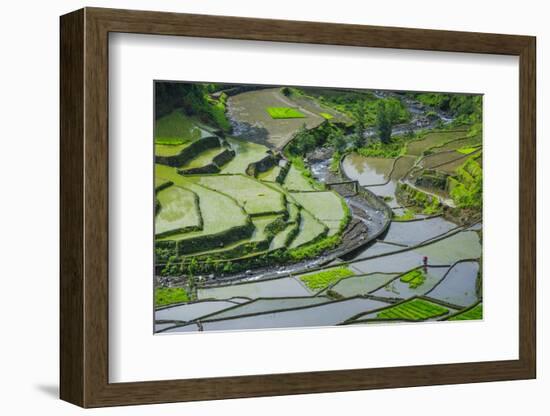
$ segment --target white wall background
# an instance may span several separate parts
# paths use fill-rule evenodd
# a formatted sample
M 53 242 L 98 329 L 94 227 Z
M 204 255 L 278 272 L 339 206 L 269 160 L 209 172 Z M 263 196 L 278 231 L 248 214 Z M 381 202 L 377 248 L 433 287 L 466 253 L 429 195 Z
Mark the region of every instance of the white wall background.
M 517 414 L 546 415 L 550 407 L 547 396 L 550 386 L 550 364 L 545 355 L 550 331 L 542 331 L 548 309 L 542 302 L 550 298 L 550 285 L 546 283 L 548 264 L 543 258 L 544 246 L 550 235 L 549 223 L 542 218 L 543 211 L 549 209 L 548 192 L 543 193 L 543 185 L 548 179 L 548 171 L 543 165 L 550 156 L 550 145 L 544 142 L 543 118 L 550 95 L 547 60 L 550 55 L 550 34 L 544 2 L 534 0 L 512 1 L 494 1 L 464 0 L 457 2 L 392 0 L 367 3 L 350 0 L 327 1 L 281 0 L 274 2 L 234 0 L 224 2 L 213 0 L 160 0 L 82 1 L 54 0 L 47 2 L 21 0 L 13 3 L 5 2 L 0 18 L 1 41 L 0 90 L 1 137 L 0 166 L 3 198 L 0 207 L 0 253 L 2 341 L 0 345 L 0 408 L 4 414 L 40 414 L 73 415 L 84 411 L 58 400 L 58 116 L 59 58 L 58 16 L 84 6 L 96 6 L 287 19 L 536 35 L 538 39 L 538 153 L 539 181 L 538 273 L 539 351 L 538 380 L 344 393 L 311 395 L 118 408 L 87 411 L 87 414 L 118 415 L 170 415 L 255 414 L 270 415 L 312 413 L 323 415 L 345 412 L 350 415 L 372 413 L 393 415 L 403 411 L 411 415 Z

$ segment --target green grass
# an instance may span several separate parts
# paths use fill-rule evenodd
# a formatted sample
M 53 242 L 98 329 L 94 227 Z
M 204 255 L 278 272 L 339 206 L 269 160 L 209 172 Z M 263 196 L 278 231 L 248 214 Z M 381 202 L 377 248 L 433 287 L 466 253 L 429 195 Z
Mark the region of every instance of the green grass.
M 301 118 L 305 118 L 305 115 L 299 111 L 293 108 L 287 107 L 267 107 L 266 111 L 267 111 L 270 116 L 274 119 L 288 119 Z
M 318 114 L 327 120 L 330 120 L 334 118 L 335 117 L 331 114 L 325 112 L 321 112 L 321 113 Z
M 190 301 L 189 295 L 185 289 L 181 288 L 155 288 L 155 306 L 158 307 L 167 305 L 175 303 L 186 302 Z
M 377 313 L 376 318 L 378 319 L 401 320 L 419 321 L 440 316 L 447 314 L 449 310 L 442 306 L 422 299 L 415 298 L 392 307 L 383 310 Z
M 346 267 L 339 267 L 337 268 L 329 269 L 314 273 L 300 276 L 300 280 L 306 284 L 310 289 L 315 290 L 319 290 L 324 288 L 331 284 L 336 282 L 343 278 L 351 276 L 354 274 L 351 270 Z
M 404 213 L 401 215 L 395 215 L 394 213 L 393 220 L 396 221 L 407 221 L 411 220 L 415 218 L 415 212 L 409 209 L 406 209 Z
M 201 224 L 200 216 L 197 204 L 198 201 L 196 195 L 192 192 L 179 187 L 172 186 L 157 193 L 157 198 L 161 207 L 159 212 L 155 219 L 155 234 L 160 234 L 183 229 L 196 228 L 200 228 Z
M 329 228 L 329 235 L 335 234 L 339 231 L 341 223 L 345 220 L 347 213 L 344 207 L 345 202 L 335 193 L 331 191 L 322 191 L 318 192 L 314 192 L 294 193 L 290 194 L 295 201 L 311 213 L 315 217 Z
M 462 154 L 469 154 L 474 152 L 478 150 L 480 148 L 478 147 L 463 147 L 456 150 L 456 151 Z
M 416 269 L 409 272 L 405 274 L 400 277 L 400 281 L 409 284 L 409 288 L 414 289 L 418 288 L 419 287 L 423 284 L 426 279 L 426 276 L 424 272 L 420 269 Z
M 482 143 L 482 138 L 481 134 L 478 134 L 474 136 L 469 136 L 462 138 L 456 139 L 452 139 L 444 143 L 444 144 L 432 147 L 431 150 L 435 152 L 439 152 L 451 150 L 455 150 L 464 147 L 479 147 Z
M 482 168 L 477 161 L 475 157 L 469 157 L 457 170 L 456 175 L 448 178 L 447 183 L 450 195 L 456 205 L 460 208 L 466 208 L 481 209 L 482 205 Z
M 404 154 L 406 147 L 406 143 L 402 137 L 393 137 L 391 142 L 385 144 L 379 141 L 372 142 L 366 146 L 357 149 L 356 152 L 362 156 L 367 157 L 391 158 L 395 158 Z
M 449 318 L 449 321 L 472 320 L 479 320 L 483 319 L 483 308 L 482 303 L 478 304 L 472 308 L 453 316 Z
M 218 192 L 223 193 L 237 200 L 247 213 L 254 215 L 273 213 L 281 213 L 286 211 L 286 205 L 284 195 L 272 188 L 271 188 L 252 178 L 244 175 L 209 175 L 198 178 L 200 184 Z
M 182 150 L 189 146 L 189 145 L 192 142 L 188 141 L 181 144 L 155 144 L 155 156 L 163 156 L 165 157 L 178 155 Z
M 169 182 L 170 181 L 157 177 L 155 177 L 155 182 L 154 180 L 155 188 L 155 189 L 159 189 L 158 188 L 163 186 Z
M 204 133 L 202 129 L 200 129 L 192 119 L 187 116 L 180 110 L 176 110 L 171 113 L 155 121 L 154 135 L 156 144 L 165 145 L 181 145 L 198 139 L 202 137 Z

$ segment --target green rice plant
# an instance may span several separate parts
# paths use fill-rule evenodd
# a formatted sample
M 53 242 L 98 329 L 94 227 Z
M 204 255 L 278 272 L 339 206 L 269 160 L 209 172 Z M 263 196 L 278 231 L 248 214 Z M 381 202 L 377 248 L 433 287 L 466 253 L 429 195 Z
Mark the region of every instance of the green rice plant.
M 469 154 L 474 152 L 478 150 L 480 148 L 478 147 L 463 147 L 456 150 L 456 151 L 462 154 Z
M 411 271 L 410 271 L 400 277 L 400 281 L 409 284 L 409 288 L 415 289 L 421 286 L 426 280 L 426 276 L 422 269 L 416 269 Z
M 483 307 L 481 303 L 480 303 L 475 306 L 465 311 L 459 313 L 449 318 L 449 321 L 472 320 L 479 320 L 483 319 Z
M 274 119 L 288 119 L 301 118 L 305 118 L 305 115 L 299 111 L 293 108 L 289 107 L 267 107 L 267 111 L 270 116 Z
M 380 141 L 371 142 L 366 146 L 358 148 L 356 152 L 362 156 L 367 157 L 395 158 L 405 154 L 406 147 L 405 143 L 402 139 L 398 138 L 394 138 L 388 143 L 383 143 Z
M 318 114 L 327 120 L 330 120 L 334 118 L 330 113 L 322 112 L 320 113 Z
M 473 156 L 457 169 L 457 174 L 453 177 L 448 177 L 447 187 L 451 197 L 459 208 L 464 208 L 481 209 L 482 203 L 482 168 Z
M 396 221 L 408 221 L 414 219 L 415 215 L 415 212 L 409 209 L 405 209 L 405 212 L 401 215 L 395 215 L 395 212 L 393 215 L 393 220 Z
M 384 309 L 377 313 L 376 319 L 399 320 L 418 321 L 441 316 L 447 314 L 450 310 L 440 305 L 423 299 L 415 298 L 389 308 Z
M 155 306 L 158 307 L 176 303 L 187 302 L 191 299 L 187 291 L 183 288 L 155 288 Z
M 293 262 L 316 257 L 327 251 L 332 249 L 340 244 L 342 239 L 340 234 L 325 237 L 322 232 L 316 239 L 300 246 L 296 248 L 292 248 L 286 253 Z M 322 237 L 324 238 L 317 238 Z
M 181 142 L 181 144 L 172 144 L 171 142 L 168 144 L 161 144 L 158 142 L 164 142 L 168 141 L 164 139 L 158 139 L 160 141 L 155 143 L 155 156 L 161 156 L 165 157 L 174 156 L 178 155 L 182 150 L 189 146 L 190 141 Z M 181 141 L 178 139 L 174 139 L 174 141 L 179 143 Z
M 315 290 L 319 290 L 324 288 L 333 283 L 337 282 L 343 278 L 351 276 L 354 274 L 349 268 L 345 267 L 337 267 L 310 274 L 300 276 L 300 280 L 306 284 L 310 289 Z

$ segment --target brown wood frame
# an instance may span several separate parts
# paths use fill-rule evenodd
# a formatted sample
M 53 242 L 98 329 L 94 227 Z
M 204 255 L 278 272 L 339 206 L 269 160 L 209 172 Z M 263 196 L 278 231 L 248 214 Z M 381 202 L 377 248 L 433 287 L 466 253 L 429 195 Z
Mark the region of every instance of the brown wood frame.
M 536 38 L 524 36 L 291 21 L 92 8 L 85 8 L 60 17 L 60 62 L 61 66 L 60 119 L 61 138 L 60 315 L 60 395 L 63 400 L 85 407 L 90 407 L 342 391 L 536 378 L 536 278 L 535 274 L 536 222 L 535 134 L 536 120 Z M 511 55 L 519 56 L 520 68 L 520 142 L 520 179 L 519 356 L 518 360 L 280 374 L 126 383 L 109 383 L 108 373 L 108 32 L 116 32 L 357 46 Z

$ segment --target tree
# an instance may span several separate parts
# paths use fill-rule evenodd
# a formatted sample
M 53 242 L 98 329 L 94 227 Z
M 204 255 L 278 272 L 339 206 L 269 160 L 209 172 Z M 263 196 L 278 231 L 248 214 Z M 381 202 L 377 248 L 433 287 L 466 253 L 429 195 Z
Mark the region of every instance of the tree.
M 390 142 L 392 130 L 392 122 L 390 118 L 390 112 L 388 107 L 385 101 L 380 101 L 377 112 L 376 124 L 376 128 L 378 132 L 379 137 L 382 143 L 386 144 Z
M 357 149 L 365 146 L 366 142 L 365 138 L 364 133 L 356 132 L 352 134 L 351 139 L 352 146 Z
M 358 148 L 365 145 L 366 116 L 365 103 L 360 101 L 354 108 L 354 120 L 355 118 L 353 145 Z
M 330 134 L 329 138 L 329 142 L 336 152 L 341 153 L 346 149 L 347 145 L 347 143 L 342 131 L 338 130 L 335 130 Z
M 188 267 L 187 271 L 189 276 L 194 276 L 197 272 L 199 268 L 199 265 L 196 259 L 197 258 L 192 258 L 188 266 Z

